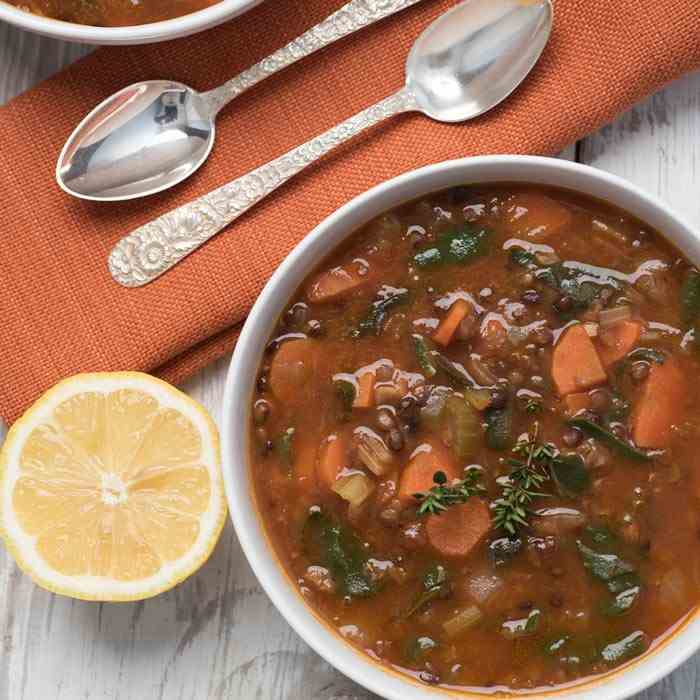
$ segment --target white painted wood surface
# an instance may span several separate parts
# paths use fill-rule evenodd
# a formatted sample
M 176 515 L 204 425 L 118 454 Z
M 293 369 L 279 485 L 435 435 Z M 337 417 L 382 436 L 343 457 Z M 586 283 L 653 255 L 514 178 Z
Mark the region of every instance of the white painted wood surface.
M 298 638 L 268 601 L 249 568 L 229 525 L 211 559 L 200 572 L 171 592 L 143 603 L 107 605 L 68 600 L 36 588 L 4 551 L 0 551 L 0 700 L 336 700 L 371 700 L 376 698 L 327 665 Z M 687 77 L 633 109 L 611 125 L 567 150 L 565 155 L 621 175 L 657 194 L 700 227 L 700 74 Z M 87 52 L 87 48 L 50 41 L 0 24 L 0 104 Z M 659 684 L 637 696 L 634 700 L 689 700 L 700 697 L 700 656 L 696 656 Z M 219 419 L 226 362 L 221 360 L 184 387 Z M 5 431 L 0 424 L 0 442 Z

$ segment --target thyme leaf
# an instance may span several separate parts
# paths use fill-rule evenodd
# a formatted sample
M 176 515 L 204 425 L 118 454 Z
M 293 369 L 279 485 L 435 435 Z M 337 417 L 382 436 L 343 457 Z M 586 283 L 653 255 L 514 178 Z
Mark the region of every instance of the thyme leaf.
M 467 471 L 463 479 L 448 485 L 445 473 L 441 471 L 437 471 L 432 478 L 435 484 L 429 491 L 414 494 L 414 498 L 420 501 L 418 515 L 433 514 L 440 514 L 453 505 L 466 502 L 471 497 L 484 492 L 485 488 L 479 483 L 480 470 L 472 468 Z

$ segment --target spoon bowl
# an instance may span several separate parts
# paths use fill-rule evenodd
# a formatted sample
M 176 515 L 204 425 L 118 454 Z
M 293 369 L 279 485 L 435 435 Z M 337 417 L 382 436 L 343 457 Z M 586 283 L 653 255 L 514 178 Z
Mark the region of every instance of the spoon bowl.
M 521 83 L 538 60 L 547 43 L 552 25 L 553 11 L 550 0 L 472 0 L 455 6 L 426 29 L 416 42 L 409 54 L 406 65 L 407 87 L 415 95 L 419 108 L 427 115 L 442 122 L 461 122 L 481 115 L 508 97 Z
M 128 200 L 162 191 L 180 182 L 198 169 L 207 158 L 213 146 L 215 134 L 215 124 L 209 104 L 199 93 L 182 83 L 164 80 L 152 80 L 131 85 L 114 94 L 91 111 L 78 126 L 64 146 L 57 163 L 56 178 L 63 191 L 81 198 L 102 201 Z

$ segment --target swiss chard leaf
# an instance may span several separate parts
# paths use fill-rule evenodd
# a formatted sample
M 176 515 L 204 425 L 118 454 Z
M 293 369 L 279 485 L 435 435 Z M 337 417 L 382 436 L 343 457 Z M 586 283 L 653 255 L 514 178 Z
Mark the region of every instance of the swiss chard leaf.
M 343 415 L 347 417 L 352 410 L 356 395 L 356 386 L 351 375 L 336 375 L 333 379 L 334 389 L 342 407 Z
M 445 597 L 449 592 L 450 588 L 448 571 L 440 564 L 430 567 L 424 576 L 423 583 L 423 590 L 416 598 L 410 608 L 406 613 L 406 617 L 410 617 L 430 602 L 437 599 Z
M 606 554 L 600 553 L 588 547 L 579 540 L 577 546 L 582 557 L 585 568 L 596 578 L 604 582 L 607 582 L 619 576 L 635 572 L 635 567 L 614 554 Z
M 376 585 L 367 574 L 366 565 L 368 556 L 355 534 L 328 517 L 321 510 L 311 514 L 307 520 L 304 530 L 303 537 L 305 548 L 310 559 L 326 567 L 331 574 L 341 594 L 353 597 L 366 597 L 376 592 Z
M 436 374 L 437 370 L 433 361 L 428 344 L 424 337 L 415 333 L 412 338 L 417 359 L 422 372 L 427 378 L 431 378 Z
M 554 264 L 537 270 L 536 277 L 541 281 L 571 299 L 575 308 L 580 309 L 587 308 L 600 294 L 605 287 L 620 290 L 621 285 L 615 278 L 607 274 L 599 268 L 595 268 L 573 261 L 567 261 Z
M 602 607 L 603 614 L 610 617 L 616 617 L 624 614 L 632 608 L 637 600 L 641 591 L 641 586 L 633 586 L 623 590 L 616 594 L 612 601 L 606 602 Z
M 567 422 L 570 426 L 578 429 L 585 434 L 596 439 L 605 444 L 616 452 L 621 456 L 634 461 L 650 461 L 652 456 L 643 451 L 638 449 L 599 425 L 585 418 L 572 418 Z
M 384 323 L 390 310 L 396 306 L 406 302 L 408 298 L 408 290 L 404 288 L 395 288 L 384 284 L 379 291 L 375 300 L 371 305 L 369 310 L 361 320 L 353 333 L 355 337 L 370 335 L 379 336 L 383 329 Z
M 648 648 L 649 644 L 648 639 L 645 633 L 641 631 L 636 631 L 621 639 L 608 644 L 601 650 L 601 657 L 608 663 L 615 665 L 625 662 L 641 654 Z
M 425 247 L 415 254 L 413 262 L 420 267 L 426 267 L 444 264 L 465 264 L 488 253 L 490 246 L 490 241 L 492 233 L 490 229 L 475 227 L 466 223 L 458 227 L 449 230 L 439 235 L 436 241 Z

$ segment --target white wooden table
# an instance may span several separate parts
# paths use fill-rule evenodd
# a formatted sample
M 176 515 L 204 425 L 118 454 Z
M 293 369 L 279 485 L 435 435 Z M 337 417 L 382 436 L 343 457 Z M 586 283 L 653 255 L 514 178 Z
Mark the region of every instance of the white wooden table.
M 25 577 L 0 547 L 0 700 L 371 700 L 375 697 L 332 669 L 299 639 L 268 601 L 249 568 L 229 525 L 212 557 L 201 571 L 173 591 L 142 603 L 105 605 L 71 600 L 44 592 Z M 681 80 L 635 108 L 598 133 L 570 147 L 564 155 L 620 175 L 657 194 L 700 228 L 700 73 Z M 89 49 L 40 38 L 0 24 L 0 105 L 83 54 Z M 700 697 L 700 654 L 658 684 L 634 700 L 689 700 Z M 227 361 L 223 360 L 188 383 L 185 388 L 219 418 Z M 0 442 L 6 432 L 0 423 Z

